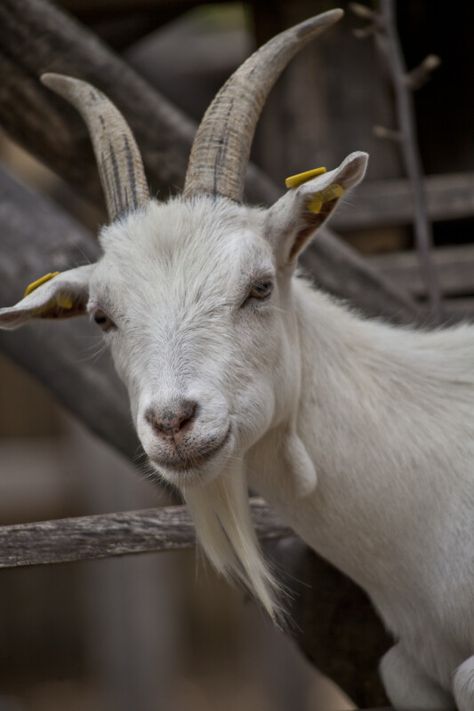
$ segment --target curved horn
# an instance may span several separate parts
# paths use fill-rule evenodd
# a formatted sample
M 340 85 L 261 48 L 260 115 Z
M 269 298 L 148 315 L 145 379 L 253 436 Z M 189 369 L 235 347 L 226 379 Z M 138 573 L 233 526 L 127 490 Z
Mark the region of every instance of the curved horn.
M 269 92 L 283 70 L 296 53 L 316 36 L 341 18 L 344 13 L 339 9 L 334 9 L 309 19 L 277 35 L 251 55 L 231 76 L 218 93 L 204 115 L 194 140 L 186 176 L 184 191 L 186 197 L 202 193 L 224 196 L 236 201 L 241 201 L 243 193 L 245 174 L 250 154 L 250 150 L 257 122 Z
M 49 73 L 41 75 L 41 82 L 75 106 L 87 124 L 98 166 L 100 178 L 105 197 L 109 217 L 111 222 L 123 215 L 144 205 L 149 201 L 149 192 L 140 153 L 132 133 L 123 116 L 105 95 L 87 82 L 59 74 Z

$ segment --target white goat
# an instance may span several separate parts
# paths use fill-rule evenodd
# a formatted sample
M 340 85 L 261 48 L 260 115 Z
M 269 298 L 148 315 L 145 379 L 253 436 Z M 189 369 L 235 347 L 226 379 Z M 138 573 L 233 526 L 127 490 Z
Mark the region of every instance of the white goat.
M 86 83 L 58 75 L 46 75 L 43 82 L 75 104 L 89 125 L 112 223 L 99 236 L 105 254 L 97 264 L 76 268 L 41 284 L 15 306 L 0 310 L 0 327 L 13 329 L 32 318 L 65 317 L 88 312 L 104 332 L 118 371 L 128 387 L 135 425 L 145 450 L 159 475 L 179 488 L 192 510 L 201 542 L 217 569 L 245 580 L 272 616 L 275 612 L 274 583 L 261 558 L 249 517 L 247 484 L 261 493 L 312 547 L 363 586 L 398 642 L 382 660 L 381 671 L 388 695 L 397 709 L 447 709 L 474 710 L 474 327 L 466 326 L 429 333 L 397 328 L 364 319 L 295 276 L 296 257 L 345 192 L 363 177 L 367 155 L 353 152 L 336 170 L 312 178 L 291 189 L 268 211 L 240 205 L 244 175 L 255 125 L 268 91 L 289 59 L 311 38 L 340 17 L 341 11 L 331 11 L 305 22 L 271 40 L 240 67 L 211 104 L 195 139 L 183 195 L 164 204 L 150 198 L 138 149 L 124 119 L 102 94 Z

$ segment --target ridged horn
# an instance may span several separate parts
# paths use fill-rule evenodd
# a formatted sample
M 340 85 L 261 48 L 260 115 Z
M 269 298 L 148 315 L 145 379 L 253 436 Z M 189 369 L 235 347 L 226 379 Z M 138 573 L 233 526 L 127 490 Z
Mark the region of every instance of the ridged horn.
M 217 94 L 205 113 L 194 140 L 187 171 L 184 190 L 185 198 L 202 193 L 225 196 L 240 203 L 243 195 L 245 175 L 256 125 L 264 104 L 271 89 L 283 70 L 296 53 L 315 37 L 340 19 L 344 13 L 338 8 L 311 18 L 275 36 L 247 59 L 231 76 Z
M 101 182 L 105 197 L 109 218 L 111 222 L 124 215 L 145 205 L 150 198 L 141 156 L 133 135 L 123 116 L 105 95 L 87 82 L 61 74 L 48 73 L 41 75 L 41 81 L 50 89 L 64 98 L 78 110 L 87 125 L 95 154 Z

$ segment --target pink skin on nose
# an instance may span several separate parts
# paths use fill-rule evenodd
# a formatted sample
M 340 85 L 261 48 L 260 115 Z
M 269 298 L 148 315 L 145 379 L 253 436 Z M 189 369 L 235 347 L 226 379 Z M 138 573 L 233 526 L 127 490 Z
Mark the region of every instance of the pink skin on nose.
M 150 425 L 158 436 L 173 438 L 177 435 L 190 429 L 196 417 L 198 406 L 196 402 L 188 400 L 183 400 L 170 407 L 166 407 L 161 410 L 157 408 L 149 408 L 145 414 L 145 419 Z

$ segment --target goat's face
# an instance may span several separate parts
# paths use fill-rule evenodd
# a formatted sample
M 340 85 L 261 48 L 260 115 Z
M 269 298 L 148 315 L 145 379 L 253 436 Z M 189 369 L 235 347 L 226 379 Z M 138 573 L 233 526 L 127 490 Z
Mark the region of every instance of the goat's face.
M 295 356 L 289 304 L 289 272 L 278 268 L 273 248 L 265 234 L 265 211 L 246 208 L 222 199 L 201 198 L 189 201 L 176 200 L 164 205 L 151 201 L 145 210 L 105 229 L 100 238 L 105 253 L 91 275 L 88 311 L 103 329 L 119 373 L 128 388 L 135 425 L 147 456 L 169 482 L 188 486 L 207 481 L 223 470 L 226 462 L 238 449 L 239 455 L 260 438 L 282 414 L 286 397 L 297 382 L 297 368 L 287 361 Z
M 0 327 L 13 328 L 33 317 L 62 317 L 88 312 L 104 332 L 119 374 L 128 387 L 134 423 L 146 454 L 165 479 L 185 489 L 208 482 L 224 470 L 231 457 L 240 457 L 272 427 L 288 420 L 298 398 L 300 382 L 298 336 L 291 294 L 291 281 L 299 250 L 334 208 L 340 194 L 360 180 L 365 170 L 366 154 L 353 153 L 334 171 L 320 175 L 289 191 L 268 210 L 246 207 L 224 198 L 200 196 L 189 199 L 178 198 L 165 204 L 152 201 L 101 231 L 100 240 L 105 254 L 98 263 L 63 273 L 29 294 L 14 307 L 0 310 Z

